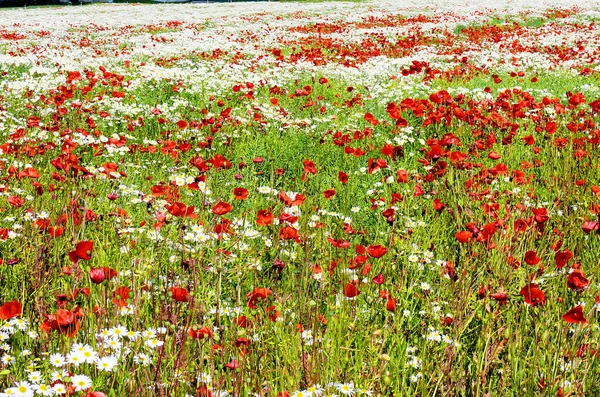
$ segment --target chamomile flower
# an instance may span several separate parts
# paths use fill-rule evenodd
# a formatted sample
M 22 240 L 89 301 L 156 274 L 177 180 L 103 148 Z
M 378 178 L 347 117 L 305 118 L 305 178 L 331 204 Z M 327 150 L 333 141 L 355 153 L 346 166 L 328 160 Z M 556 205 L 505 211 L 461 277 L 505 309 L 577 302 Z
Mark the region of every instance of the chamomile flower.
M 62 372 L 56 371 L 55 371 L 51 374 L 51 378 L 52 382 L 57 382 L 55 381 L 61 380 L 69 376 L 69 374 L 67 371 L 63 370 Z
M 0 360 L 1 363 L 7 366 L 8 366 L 15 362 L 15 358 L 12 356 L 8 354 L 4 354 Z
M 38 385 L 34 385 L 35 393 L 44 396 L 51 396 L 55 393 L 53 389 L 50 385 L 46 384 L 40 384 Z
M 20 330 L 23 331 L 27 331 L 28 327 L 28 323 L 26 319 L 18 318 L 14 318 L 8 323 L 13 326 L 14 326 Z
M 85 375 L 73 375 L 75 376 L 71 377 L 71 381 L 75 391 L 82 391 L 88 389 L 92 386 L 92 382 L 91 378 Z
M 354 390 L 355 390 L 353 382 L 349 382 L 351 383 L 339 383 L 335 384 L 335 388 L 341 393 L 344 395 L 348 395 L 350 396 L 354 395 Z
M 57 383 L 52 387 L 54 394 L 58 395 L 62 395 L 66 393 L 67 390 L 64 384 L 60 383 Z
M 111 372 L 118 363 L 118 361 L 117 357 L 113 356 L 107 356 L 105 357 L 99 358 L 96 363 L 96 366 L 98 370 L 102 371 Z
M 104 341 L 104 345 L 107 349 L 108 348 L 115 350 L 119 350 L 122 348 L 122 344 L 117 338 L 113 337 L 110 338 Z
M 151 362 L 151 357 L 144 353 L 140 353 L 134 356 L 134 362 L 139 365 L 144 366 L 146 366 L 150 364 Z
M 61 354 L 57 353 L 53 354 L 49 357 L 50 364 L 54 366 L 55 367 L 61 367 L 65 365 L 65 359 Z
M 323 393 L 324 389 L 319 385 L 318 384 L 307 388 L 306 391 L 310 397 L 320 397 Z
M 156 331 L 153 329 L 149 329 L 142 331 L 142 333 L 141 334 L 143 338 L 148 339 L 154 338 L 156 335 Z
M 75 366 L 79 366 L 80 364 L 85 362 L 85 359 L 82 352 L 78 351 L 74 351 L 67 354 L 66 359 L 67 363 Z
M 34 395 L 34 390 L 31 384 L 27 383 L 29 382 L 22 381 L 17 383 L 14 388 L 15 391 L 14 396 L 23 397 L 33 397 Z
M 140 336 L 140 332 L 131 330 L 130 331 L 126 331 L 128 332 L 124 335 L 130 340 L 133 341 L 137 340 Z
M 96 360 L 98 356 L 91 346 L 87 345 L 83 345 L 79 350 L 81 353 L 85 362 L 88 363 L 94 363 Z
M 161 346 L 165 343 L 164 342 L 156 338 L 151 338 L 145 342 L 145 345 L 151 348 L 156 348 Z
M 39 384 L 42 380 L 42 377 L 40 372 L 38 371 L 34 371 L 28 374 L 28 379 L 31 383 L 35 384 Z
M 5 389 L 4 393 L 0 393 L 0 397 L 16 396 L 16 388 L 12 387 L 11 388 Z

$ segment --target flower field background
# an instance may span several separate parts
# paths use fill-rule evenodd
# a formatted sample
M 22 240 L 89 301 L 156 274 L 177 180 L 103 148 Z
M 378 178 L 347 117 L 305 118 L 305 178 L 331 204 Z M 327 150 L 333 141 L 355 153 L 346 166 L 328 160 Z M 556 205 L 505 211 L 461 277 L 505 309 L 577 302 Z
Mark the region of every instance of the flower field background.
M 360 3 L 172 5 L 108 5 L 2 10 L 0 16 L 0 396 L 378 396 L 591 396 L 600 394 L 600 330 L 598 322 L 600 261 L 600 4 L 596 2 L 542 2 L 529 9 L 526 2 L 465 3 L 369 1 Z

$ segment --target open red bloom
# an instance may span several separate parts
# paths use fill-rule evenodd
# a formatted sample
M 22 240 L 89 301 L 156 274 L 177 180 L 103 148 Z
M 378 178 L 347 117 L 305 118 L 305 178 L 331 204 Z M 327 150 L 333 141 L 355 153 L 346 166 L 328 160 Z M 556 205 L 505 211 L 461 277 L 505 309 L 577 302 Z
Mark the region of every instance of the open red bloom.
M 573 253 L 567 249 L 568 250 L 560 251 L 555 253 L 555 261 L 557 268 L 561 268 L 565 266 L 568 261 L 573 257 Z
M 248 190 L 244 188 L 238 187 L 233 189 L 234 199 L 237 200 L 243 200 L 247 199 L 248 195 Z
M 82 241 L 77 244 L 75 250 L 68 253 L 69 257 L 73 263 L 73 264 L 77 264 L 79 260 L 83 259 L 84 260 L 91 260 L 91 255 L 93 248 L 93 241 Z
M 281 228 L 279 232 L 279 236 L 281 240 L 294 240 L 298 242 L 300 241 L 300 238 L 297 230 L 294 228 L 290 226 L 285 226 Z
M 228 203 L 221 201 L 220 201 L 212 207 L 212 212 L 215 214 L 220 216 L 229 213 L 232 209 L 232 205 Z
M 567 280 L 567 285 L 569 289 L 581 292 L 586 289 L 589 285 L 589 280 L 585 276 L 584 271 L 577 269 L 573 269 L 569 274 Z
M 333 247 L 340 248 L 344 249 L 349 247 L 350 246 L 350 242 L 342 239 L 335 239 L 331 237 L 327 237 L 327 240 Z
M 596 231 L 600 230 L 600 222 L 588 221 L 587 221 L 583 223 L 582 227 L 583 231 L 587 234 L 591 233 L 592 231 Z
M 171 287 L 170 289 L 172 298 L 176 301 L 179 302 L 188 302 L 189 300 L 189 293 L 185 288 L 179 287 Z
M 254 288 L 254 290 L 246 295 L 249 299 L 248 302 L 248 306 L 252 309 L 256 309 L 256 303 L 258 299 L 265 300 L 268 296 L 272 294 L 272 291 L 268 288 Z
M 302 205 L 306 198 L 304 195 L 300 194 L 296 194 L 294 198 L 295 199 L 290 198 L 288 194 L 286 192 L 282 191 L 279 194 L 279 200 L 283 202 L 287 206 L 298 206 Z
M 22 314 L 22 307 L 21 303 L 16 300 L 7 302 L 0 307 L 0 320 L 7 320 Z
M 7 199 L 8 203 L 12 206 L 18 208 L 22 206 L 24 202 L 24 199 L 20 197 L 16 196 L 9 196 Z
M 273 221 L 274 220 L 274 216 L 272 214 L 269 210 L 259 210 L 257 213 L 257 217 L 256 224 L 260 226 L 266 226 L 270 225 Z
M 376 258 L 380 258 L 387 253 L 388 249 L 381 245 L 369 245 L 367 248 L 367 252 L 371 257 Z
M 384 277 L 380 272 L 379 274 L 375 276 L 372 280 L 373 283 L 377 285 L 382 285 L 384 282 Z
M 534 219 L 536 223 L 542 223 L 546 222 L 549 218 L 548 214 L 547 209 L 543 208 L 538 208 L 534 209 L 531 210 L 534 214 Z
M 171 215 L 176 216 L 183 217 L 187 216 L 194 217 L 194 206 L 187 206 L 184 204 L 180 202 L 176 202 L 167 207 L 167 210 Z
M 316 174 L 317 172 L 315 165 L 315 164 L 313 161 L 306 159 L 304 161 L 303 159 L 304 171 L 305 173 Z
M 336 194 L 336 190 L 334 189 L 328 189 L 324 191 L 323 194 L 326 199 L 330 199 L 332 197 Z
M 473 234 L 469 231 L 460 231 L 462 232 L 457 232 L 455 235 L 456 240 L 460 243 L 466 243 L 472 241 L 473 237 Z
M 397 301 L 395 298 L 388 298 L 386 304 L 386 310 L 391 312 L 395 312 L 396 309 Z
M 545 303 L 546 299 L 545 297 L 545 293 L 539 288 L 537 284 L 533 283 L 529 283 L 529 284 L 523 287 L 519 293 L 523 296 L 526 303 L 534 307 Z
M 348 298 L 353 298 L 359 295 L 360 293 L 359 289 L 358 288 L 354 283 L 350 282 L 348 282 L 344 287 L 344 295 Z
M 46 319 L 40 326 L 43 331 L 48 332 L 55 330 L 62 334 L 66 335 L 68 337 L 72 337 L 76 335 L 80 327 L 80 321 L 84 314 L 82 309 L 77 306 L 75 306 L 72 310 L 60 309 L 59 308 L 55 314 L 45 315 Z
M 569 323 L 580 324 L 586 324 L 587 322 L 586 318 L 584 317 L 583 310 L 583 306 L 579 305 L 570 310 L 562 316 L 563 320 Z
M 525 255 L 525 262 L 530 265 L 537 265 L 541 260 L 534 251 L 527 251 Z

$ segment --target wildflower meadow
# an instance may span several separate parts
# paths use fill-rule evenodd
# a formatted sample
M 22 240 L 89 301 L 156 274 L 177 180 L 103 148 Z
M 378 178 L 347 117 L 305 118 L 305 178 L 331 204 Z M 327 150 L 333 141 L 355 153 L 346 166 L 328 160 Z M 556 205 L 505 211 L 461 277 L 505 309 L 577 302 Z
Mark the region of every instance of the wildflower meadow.
M 600 396 L 600 57 L 600 1 L 367 0 L 348 2 L 273 2 L 201 4 L 94 4 L 82 6 L 25 7 L 0 10 L 0 396 L 138 397 L 505 396 Z

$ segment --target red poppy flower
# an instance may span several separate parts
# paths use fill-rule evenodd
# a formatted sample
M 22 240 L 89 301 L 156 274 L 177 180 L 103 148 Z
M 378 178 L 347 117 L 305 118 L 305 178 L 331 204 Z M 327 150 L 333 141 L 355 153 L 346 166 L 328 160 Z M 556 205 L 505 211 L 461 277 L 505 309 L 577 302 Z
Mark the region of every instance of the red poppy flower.
M 180 202 L 176 202 L 167 207 L 167 210 L 171 215 L 176 216 L 183 217 L 188 216 L 193 217 L 194 213 L 194 206 L 187 206 L 184 204 Z
M 408 172 L 405 170 L 398 170 L 397 173 L 397 182 L 400 183 L 408 183 Z
M 300 241 L 300 238 L 297 230 L 294 228 L 290 226 L 285 226 L 280 229 L 279 234 L 280 239 L 285 240 L 294 240 L 298 242 Z
M 466 243 L 472 241 L 473 237 L 473 234 L 469 231 L 460 231 L 462 232 L 457 232 L 455 235 L 456 240 L 460 243 Z
M 240 316 L 236 317 L 231 321 L 239 327 L 244 328 L 246 328 L 252 325 L 252 324 L 248 319 L 246 316 Z
M 534 307 L 545 303 L 546 299 L 545 294 L 541 289 L 539 289 L 538 285 L 534 283 L 530 283 L 522 288 L 519 293 L 519 294 L 523 296 L 526 303 Z
M 256 224 L 260 226 L 266 226 L 270 225 L 273 221 L 274 220 L 274 216 L 272 214 L 269 210 L 259 210 L 257 213 L 257 217 Z
M 326 199 L 329 199 L 335 195 L 336 193 L 335 189 L 328 189 L 324 191 L 323 194 Z
M 497 160 L 501 158 L 501 157 L 497 152 L 493 151 L 488 154 L 488 158 L 492 160 Z
M 204 326 L 203 326 L 199 329 L 195 328 L 191 328 L 188 333 L 191 338 L 197 339 L 212 338 L 213 334 L 213 333 L 208 327 Z
M 106 395 L 102 392 L 90 392 L 84 397 L 106 397 Z
M 8 203 L 12 206 L 16 208 L 18 208 L 22 206 L 24 202 L 24 199 L 20 197 L 16 196 L 9 196 L 7 199 Z
M 508 295 L 505 293 L 499 292 L 495 292 L 497 293 L 492 293 L 489 295 L 490 297 L 498 302 L 500 306 L 505 305 L 508 301 Z
M 391 312 L 395 312 L 396 308 L 397 300 L 394 298 L 388 298 L 386 304 L 386 310 Z
M 62 334 L 66 335 L 68 337 L 72 337 L 76 335 L 80 327 L 80 321 L 84 314 L 82 309 L 76 306 L 72 310 L 60 309 L 57 310 L 56 314 L 45 315 L 46 319 L 40 326 L 43 331 L 48 332 L 55 330 Z
M 234 199 L 237 200 L 243 200 L 247 199 L 248 195 L 248 190 L 244 188 L 238 187 L 233 189 Z
M 282 201 L 287 206 L 298 206 L 302 205 L 306 198 L 304 195 L 300 194 L 296 194 L 293 200 L 292 200 L 286 192 L 282 191 L 281 191 L 278 196 L 281 202 Z
M 376 258 L 380 258 L 388 252 L 388 249 L 381 245 L 371 245 L 367 247 L 367 252 L 371 257 Z
M 313 161 L 305 159 L 306 160 L 303 160 L 304 169 L 304 173 L 316 174 L 317 172 L 317 170 Z
M 0 320 L 7 320 L 22 314 L 22 305 L 16 300 L 4 303 L 0 308 Z
M 600 228 L 600 222 L 587 221 L 583 223 L 582 227 L 583 231 L 587 234 L 591 233 L 593 231 L 598 231 Z
M 185 288 L 177 287 L 171 287 L 170 289 L 172 298 L 176 301 L 179 302 L 188 302 L 189 300 L 189 293 Z
M 360 293 L 359 289 L 358 288 L 354 283 L 350 282 L 344 286 L 344 295 L 348 298 L 353 298 L 359 295 Z
M 346 184 L 348 182 L 349 178 L 347 174 L 343 172 L 340 171 L 338 174 L 338 179 L 342 184 Z
M 569 289 L 581 292 L 582 291 L 588 288 L 589 284 L 589 280 L 585 276 L 584 272 L 578 269 L 573 269 L 569 274 L 567 280 L 567 285 Z
M 127 307 L 128 305 L 126 301 L 129 297 L 131 291 L 128 287 L 124 286 L 120 286 L 114 291 L 113 296 L 112 302 L 115 304 L 119 307 Z
M 247 338 L 237 338 L 234 343 L 235 346 L 238 347 L 248 347 L 251 343 L 251 341 Z
M 276 310 L 276 306 L 270 306 L 266 308 L 265 307 L 265 312 L 271 321 L 276 321 L 279 316 L 280 312 Z
M 371 125 L 376 126 L 380 123 L 371 113 L 366 113 L 364 116 L 364 120 L 370 123 Z
M 215 214 L 220 216 L 229 213 L 232 209 L 232 205 L 228 203 L 221 201 L 220 201 L 212 207 L 212 212 Z
M 73 264 L 77 264 L 79 260 L 90 260 L 93 248 L 93 241 L 82 241 L 77 244 L 75 250 L 68 253 L 68 255 L 71 260 Z
M 580 324 L 586 324 L 587 322 L 586 318 L 584 317 L 583 310 L 583 306 L 579 305 L 570 310 L 562 316 L 563 320 L 569 323 Z
M 380 285 L 384 283 L 384 278 L 382 274 L 380 273 L 372 279 L 373 283 L 377 285 Z
M 527 251 L 525 255 L 525 262 L 530 265 L 537 265 L 541 260 L 534 251 Z
M 57 322 L 59 326 L 65 327 L 70 325 L 74 323 L 75 318 L 74 313 L 69 310 L 63 309 L 58 309 L 55 316 Z
M 254 290 L 246 295 L 249 299 L 248 302 L 248 306 L 252 309 L 256 309 L 256 303 L 258 299 L 265 300 L 268 296 L 272 294 L 272 291 L 268 288 L 254 288 Z
M 62 236 L 64 233 L 64 228 L 61 226 L 50 226 L 47 230 L 48 234 L 54 238 Z
M 539 223 L 543 223 L 547 221 L 549 218 L 548 214 L 547 209 L 543 208 L 538 208 L 534 209 L 531 210 L 534 214 L 534 218 L 535 222 Z
M 573 253 L 570 250 L 566 249 L 568 250 L 560 251 L 555 253 L 555 262 L 558 269 L 563 268 L 569 260 L 573 257 Z
M 331 237 L 327 237 L 328 243 L 329 241 L 331 245 L 337 248 L 341 248 L 344 249 L 349 247 L 350 246 L 350 242 L 349 241 L 345 241 L 341 239 L 335 239 Z
M 89 274 L 90 278 L 93 283 L 98 284 L 102 283 L 106 278 L 106 274 L 102 268 L 91 268 L 89 272 Z
M 239 367 L 239 364 L 237 360 L 232 360 L 232 361 L 224 365 L 224 367 L 229 369 L 234 370 Z

